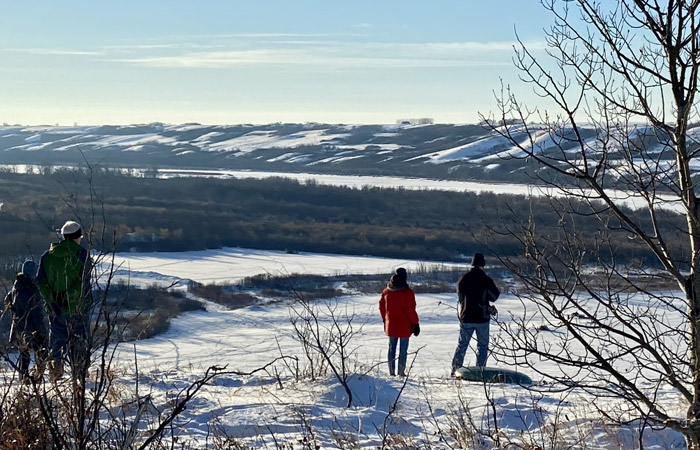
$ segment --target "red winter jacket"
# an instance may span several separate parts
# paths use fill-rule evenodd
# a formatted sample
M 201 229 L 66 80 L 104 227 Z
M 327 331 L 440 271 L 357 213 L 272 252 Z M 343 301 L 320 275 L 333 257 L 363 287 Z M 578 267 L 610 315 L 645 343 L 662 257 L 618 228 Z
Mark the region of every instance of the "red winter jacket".
M 388 287 L 383 290 L 379 305 L 380 312 L 384 323 L 385 334 L 390 337 L 406 338 L 411 336 L 413 332 L 413 325 L 419 323 L 419 319 L 416 310 L 416 304 L 414 292 L 406 284 L 402 287 Z

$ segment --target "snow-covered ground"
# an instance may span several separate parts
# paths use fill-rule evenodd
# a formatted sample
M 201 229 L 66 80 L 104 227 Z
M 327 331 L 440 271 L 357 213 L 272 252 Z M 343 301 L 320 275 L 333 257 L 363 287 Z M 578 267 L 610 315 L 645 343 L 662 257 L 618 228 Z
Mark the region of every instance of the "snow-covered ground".
M 590 434 L 587 448 L 636 448 L 637 436 L 633 426 L 624 431 L 612 430 L 597 421 L 589 407 L 592 399 L 582 393 L 564 396 L 554 387 L 550 393 L 532 393 L 521 387 L 508 385 L 485 386 L 449 379 L 449 365 L 457 338 L 457 325 L 453 310 L 445 304 L 455 301 L 452 294 L 418 296 L 418 310 L 422 325 L 421 336 L 412 338 L 409 350 L 417 353 L 406 386 L 402 391 L 403 379 L 388 376 L 384 363 L 386 342 L 377 310 L 377 296 L 348 296 L 338 300 L 355 314 L 354 321 L 359 331 L 352 342 L 357 348 L 350 369 L 358 374 L 351 384 L 355 405 L 346 409 L 347 395 L 330 373 L 316 382 L 308 380 L 295 381 L 282 362 L 255 376 L 223 375 L 207 388 L 184 414 L 187 435 L 203 445 L 214 422 L 229 436 L 241 439 L 258 449 L 276 440 L 292 443 L 313 432 L 322 448 L 338 448 L 333 433 L 346 432 L 364 448 L 379 448 L 382 431 L 405 434 L 424 449 L 430 440 L 437 444 L 437 428 L 450 428 L 450 422 L 465 414 L 460 403 L 463 399 L 479 427 L 493 430 L 494 426 L 488 408 L 487 394 L 495 404 L 497 426 L 514 440 L 522 434 L 536 443 L 546 435 L 555 421 L 560 421 L 559 433 L 573 434 L 584 430 Z M 228 312 L 214 306 L 207 312 L 191 313 L 175 320 L 168 334 L 136 343 L 142 388 L 150 382 L 154 392 L 165 396 L 165 391 L 183 387 L 211 365 L 227 365 L 230 370 L 248 372 L 263 366 L 281 356 L 303 357 L 302 347 L 293 337 L 288 305 L 271 304 Z M 669 431 L 650 434 L 647 448 L 660 448 L 682 439 Z M 499 301 L 501 310 L 517 308 L 517 302 L 509 295 Z M 134 349 L 128 346 L 122 355 L 122 364 L 130 368 Z M 661 392 L 659 397 L 671 402 L 676 398 L 673 392 Z M 398 397 L 398 411 L 384 424 Z M 493 367 L 510 367 L 507 363 L 491 361 Z M 618 440 L 622 440 L 622 447 L 612 447 Z M 471 351 L 466 361 L 475 359 Z
M 389 273 L 399 267 L 404 267 L 411 270 L 436 266 L 456 266 L 456 263 L 444 263 L 432 261 L 415 261 L 387 258 L 330 254 L 301 253 L 235 248 L 222 248 L 224 249 L 183 252 L 121 253 L 115 255 L 115 280 L 126 281 L 133 285 L 178 283 L 183 284 L 190 280 L 205 284 L 232 284 L 244 278 L 259 275 L 281 276 L 299 274 L 335 275 Z
M 384 363 L 387 344 L 378 310 L 379 292 L 370 296 L 349 292 L 335 301 L 336 314 L 351 315 L 354 333 L 350 347 L 355 350 L 350 360 L 351 384 L 354 401 L 349 409 L 345 392 L 331 374 L 312 380 L 293 377 L 295 363 L 278 361 L 264 371 L 249 376 L 230 373 L 219 376 L 197 396 L 179 420 L 183 433 L 200 448 L 213 444 L 212 430 L 255 448 L 296 449 L 379 448 L 388 432 L 400 435 L 411 445 L 391 448 L 458 448 L 451 439 L 461 429 L 457 421 L 470 415 L 476 428 L 493 431 L 497 425 L 504 438 L 543 444 L 555 434 L 572 438 L 584 432 L 586 449 L 639 448 L 638 423 L 621 430 L 603 424 L 591 406 L 613 407 L 613 400 L 591 397 L 582 392 L 566 395 L 556 386 L 537 385 L 541 392 L 536 393 L 515 385 L 485 385 L 454 380 L 449 377 L 450 363 L 457 339 L 458 325 L 453 306 L 456 300 L 453 293 L 417 295 L 417 310 L 421 320 L 421 335 L 411 338 L 409 362 L 413 364 L 408 379 L 389 377 Z M 127 387 L 134 387 L 134 354 L 138 359 L 140 389 L 149 391 L 161 403 L 204 373 L 207 367 L 226 365 L 231 372 L 251 372 L 282 356 L 299 358 L 299 368 L 306 365 L 301 344 L 296 340 L 290 320 L 295 314 L 290 302 L 264 303 L 244 309 L 228 310 L 208 302 L 206 311 L 188 313 L 175 319 L 168 333 L 119 348 L 118 359 Z M 163 275 L 210 281 L 234 280 L 244 274 L 285 272 L 292 273 L 390 272 L 402 265 L 413 271 L 420 263 L 388 259 L 306 254 L 288 255 L 283 253 L 227 249 L 217 252 L 199 252 L 172 254 L 119 255 L 119 260 L 140 273 L 140 284 Z M 645 449 L 685 448 L 681 436 L 668 430 L 654 431 L 647 429 L 644 439 Z M 504 293 L 498 302 L 500 320 L 507 320 L 511 311 L 517 318 L 524 306 L 511 293 Z M 659 402 L 679 406 L 677 394 L 669 388 L 658 392 Z M 491 359 L 489 366 L 512 367 L 511 362 Z M 474 351 L 468 351 L 465 364 L 474 362 Z M 493 448 L 487 443 L 468 448 Z M 451 442 L 452 447 L 440 442 L 441 438 Z M 317 311 L 324 312 L 323 301 Z M 491 333 L 499 333 L 494 324 Z

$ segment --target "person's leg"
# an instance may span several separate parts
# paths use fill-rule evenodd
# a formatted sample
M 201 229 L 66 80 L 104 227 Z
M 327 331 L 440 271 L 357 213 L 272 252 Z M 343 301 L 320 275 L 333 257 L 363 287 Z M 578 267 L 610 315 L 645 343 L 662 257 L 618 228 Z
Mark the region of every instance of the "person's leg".
M 477 366 L 484 367 L 486 363 L 488 356 L 489 332 L 489 321 L 484 323 L 478 324 L 475 325 L 477 341 Z
M 51 318 L 49 340 L 49 357 L 50 368 L 49 366 L 51 380 L 55 380 L 59 378 L 63 375 L 63 360 L 65 356 L 68 337 L 68 332 L 65 320 L 62 316 L 54 316 Z
M 36 380 L 41 380 L 45 371 L 48 354 L 48 339 L 44 330 L 34 332 L 34 345 L 33 350 L 35 357 L 35 365 L 33 374 Z
M 86 375 L 86 371 L 89 365 L 88 336 L 88 327 L 82 317 L 72 317 L 67 320 L 68 337 L 67 347 L 68 353 L 68 359 L 71 369 L 72 377 L 76 380 L 80 379 Z
M 28 345 L 27 345 L 22 338 L 20 345 L 19 346 L 18 372 L 21 381 L 24 382 L 26 381 L 28 374 L 30 362 L 30 354 Z
M 463 366 L 464 359 L 466 351 L 469 345 L 470 340 L 474 331 L 473 324 L 464 323 L 460 323 L 460 331 L 458 343 L 453 357 L 452 364 L 452 375 L 454 375 L 455 370 Z
M 25 333 L 24 344 L 21 350 L 20 357 L 20 370 L 25 377 L 29 375 L 29 368 L 31 361 L 31 355 L 34 354 L 35 362 L 35 366 L 33 374 L 34 379 L 39 381 L 43 375 L 44 367 L 46 347 L 47 343 L 46 338 L 41 332 L 36 330 L 29 333 Z
M 407 357 L 409 344 L 409 338 L 400 338 L 399 342 L 400 348 L 399 348 L 398 371 L 398 376 L 406 376 L 405 370 L 406 368 Z
M 391 376 L 395 376 L 396 354 L 396 350 L 398 338 L 394 337 L 389 337 L 388 360 L 389 373 Z

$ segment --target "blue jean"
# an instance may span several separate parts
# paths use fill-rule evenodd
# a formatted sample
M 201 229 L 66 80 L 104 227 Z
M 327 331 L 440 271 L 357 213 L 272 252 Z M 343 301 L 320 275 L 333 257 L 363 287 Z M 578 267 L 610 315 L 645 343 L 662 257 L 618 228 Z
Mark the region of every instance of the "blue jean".
M 392 376 L 396 374 L 395 370 L 396 352 L 397 344 L 400 340 L 399 350 L 398 367 L 398 375 L 405 375 L 405 371 L 409 344 L 409 338 L 389 337 L 388 362 L 389 372 Z
M 460 323 L 460 331 L 458 343 L 452 362 L 452 371 L 463 366 L 465 354 L 473 333 L 476 332 L 477 342 L 477 366 L 485 367 L 488 356 L 489 332 L 489 321 L 482 323 Z
M 87 316 L 77 316 L 73 317 L 61 315 L 51 317 L 50 324 L 50 333 L 49 338 L 50 354 L 49 359 L 52 361 L 58 361 L 67 360 L 75 372 L 79 369 L 86 367 L 87 361 L 89 357 L 88 345 L 89 337 L 89 325 Z

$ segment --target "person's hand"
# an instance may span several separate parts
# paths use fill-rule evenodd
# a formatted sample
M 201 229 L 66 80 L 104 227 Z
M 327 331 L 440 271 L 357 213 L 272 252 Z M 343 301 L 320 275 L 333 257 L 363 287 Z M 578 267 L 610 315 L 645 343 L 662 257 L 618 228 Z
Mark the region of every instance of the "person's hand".
M 418 336 L 420 333 L 420 326 L 419 324 L 415 324 L 411 327 L 413 327 L 413 332 L 414 336 Z
M 61 307 L 58 303 L 57 301 L 52 301 L 48 306 L 47 310 L 48 310 L 49 315 L 53 316 L 54 317 L 60 316 L 61 312 Z
M 489 305 L 489 311 L 490 315 L 494 316 L 497 315 L 498 312 L 496 307 L 492 305 Z

